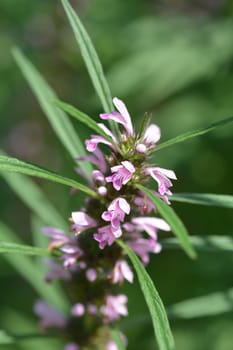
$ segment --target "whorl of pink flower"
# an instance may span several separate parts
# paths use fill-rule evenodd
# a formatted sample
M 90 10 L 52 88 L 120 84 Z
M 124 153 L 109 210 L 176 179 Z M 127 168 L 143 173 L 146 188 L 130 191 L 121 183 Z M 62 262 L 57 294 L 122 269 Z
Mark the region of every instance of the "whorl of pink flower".
M 150 175 L 158 184 L 158 191 L 162 199 L 163 199 L 169 204 L 170 204 L 167 198 L 167 195 L 172 195 L 172 192 L 170 191 L 170 187 L 173 187 L 172 182 L 168 179 L 172 179 L 176 180 L 177 178 L 174 171 L 171 170 L 158 167 L 149 167 L 147 168 L 146 169 L 146 174 Z
M 126 131 L 128 136 L 132 136 L 134 133 L 131 118 L 127 109 L 127 108 L 123 102 L 119 99 L 115 97 L 114 99 L 113 97 L 113 102 L 116 108 L 119 112 L 115 112 L 100 114 L 100 118 L 106 120 L 112 120 L 123 125 Z
M 102 216 L 101 216 L 103 220 L 108 221 L 110 221 L 112 226 L 113 230 L 118 230 L 120 226 L 120 223 L 124 221 L 125 215 L 130 213 L 130 207 L 129 203 L 123 198 L 119 197 L 112 201 L 112 202 L 109 206 L 107 211 L 103 212 Z
M 165 220 L 159 218 L 153 217 L 136 217 L 138 218 L 134 218 L 130 221 L 135 225 L 135 230 L 140 231 L 145 231 L 149 234 L 148 235 L 155 239 L 156 237 L 157 239 L 157 234 L 158 230 L 169 231 L 171 230 L 170 226 L 167 224 Z
M 40 323 L 41 328 L 45 330 L 49 328 L 65 328 L 67 320 L 64 316 L 49 306 L 48 304 L 41 300 L 39 300 L 35 303 L 34 308 L 34 310 L 35 314 L 41 318 Z
M 106 324 L 107 323 L 121 319 L 120 318 L 120 316 L 126 316 L 128 315 L 128 311 L 126 306 L 127 302 L 127 298 L 125 295 L 121 294 L 116 296 L 110 295 L 106 296 L 106 301 L 105 305 L 102 306 L 100 310 L 101 312 L 105 317 Z
M 121 283 L 125 280 L 126 280 L 131 283 L 133 282 L 133 273 L 130 267 L 127 262 L 123 260 L 118 260 L 120 261 L 117 261 L 114 267 L 111 278 L 113 284 L 114 283 Z
M 122 186 L 126 184 L 132 178 L 133 174 L 136 170 L 134 166 L 131 162 L 127 161 L 123 161 L 122 160 L 121 165 L 119 165 L 111 167 L 111 172 L 114 174 L 105 178 L 107 182 L 111 182 L 113 183 L 113 187 L 118 191 L 122 188 Z

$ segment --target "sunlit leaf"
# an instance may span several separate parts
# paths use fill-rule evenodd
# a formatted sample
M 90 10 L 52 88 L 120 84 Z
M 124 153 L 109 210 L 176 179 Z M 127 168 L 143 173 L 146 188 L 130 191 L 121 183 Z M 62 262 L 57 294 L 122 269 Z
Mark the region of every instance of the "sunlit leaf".
M 40 105 L 55 132 L 70 154 L 73 159 L 79 156 L 83 156 L 86 152 L 84 148 L 83 144 L 79 138 L 74 128 L 66 114 L 54 106 L 51 101 L 57 98 L 56 94 L 36 69 L 33 65 L 27 58 L 19 49 L 15 48 L 13 51 L 13 55 L 23 74 L 37 98 Z M 91 174 L 92 167 L 90 163 L 86 162 L 80 162 L 79 164 L 80 166 L 86 174 Z
M 11 344 L 15 342 L 15 340 L 13 336 L 6 331 L 2 330 L 0 330 L 0 344 Z
M 67 0 L 61 0 L 66 13 L 72 28 L 76 39 L 80 48 L 80 50 L 86 65 L 91 79 L 95 89 L 99 97 L 105 112 L 109 112 L 113 110 L 112 99 L 109 87 L 104 75 L 102 66 L 96 51 L 89 36 L 81 22 L 78 16 Z
M 19 197 L 34 213 L 38 215 L 43 222 L 43 224 L 51 225 L 65 229 L 68 227 L 66 220 L 64 220 L 61 214 L 57 210 L 49 201 L 48 199 L 39 187 L 30 179 L 28 177 L 21 174 L 12 173 L 8 173 L 2 172 L 1 174 L 4 178 L 8 184 Z
M 45 249 L 19 244 L 0 241 L 0 253 L 10 253 L 26 255 L 44 256 L 48 256 L 49 255 L 49 251 Z
M 175 348 L 173 337 L 170 328 L 165 309 L 161 299 L 150 277 L 146 271 L 144 267 L 136 255 L 126 244 L 119 240 L 118 244 L 122 247 L 129 257 L 134 267 L 138 277 L 140 285 L 150 312 L 153 324 L 155 334 L 160 350 L 167 350 Z
M 187 203 L 200 205 L 211 206 L 222 207 L 229 208 L 233 208 L 233 196 L 229 195 L 216 194 L 202 193 L 177 193 L 170 197 L 169 196 L 169 200 L 174 201 Z
M 5 171 L 21 173 L 37 177 L 42 178 L 58 183 L 63 184 L 67 186 L 73 187 L 93 197 L 96 197 L 96 193 L 87 187 L 69 178 L 64 177 L 48 170 L 32 164 L 24 162 L 15 158 L 11 158 L 3 156 L 0 156 L 0 171 Z
M 212 316 L 226 312 L 229 312 L 233 310 L 233 287 L 225 291 L 213 293 L 191 299 L 185 300 L 175 304 L 168 307 L 169 316 L 172 318 L 181 318 L 186 319 L 202 317 L 208 316 Z
M 187 319 L 216 316 L 223 313 L 232 312 L 233 308 L 233 287 L 224 291 L 220 292 L 211 293 L 206 295 L 185 300 L 171 305 L 167 307 L 167 312 L 170 319 Z M 150 317 L 146 314 L 136 315 L 133 319 L 129 319 L 122 322 L 121 326 L 125 329 L 135 329 L 138 327 L 144 327 L 150 323 Z
M 156 207 L 158 211 L 161 215 L 167 222 L 170 226 L 173 232 L 177 237 L 178 238 L 181 245 L 185 251 L 190 257 L 194 258 L 197 255 L 192 247 L 188 233 L 184 225 L 172 208 L 163 201 L 156 196 L 148 189 L 143 186 L 139 185 L 137 185 L 138 190 L 139 189 L 146 194 L 146 195 L 153 203 Z
M 157 151 L 176 144 L 187 140 L 195 137 L 203 135 L 219 127 L 227 124 L 233 122 L 233 117 L 229 117 L 218 122 L 212 124 L 207 127 L 198 129 L 193 131 L 188 132 L 173 138 L 158 145 L 156 147 L 153 151 Z
M 196 236 L 190 236 L 190 240 L 192 244 L 196 249 L 196 250 L 205 251 L 212 251 L 216 252 L 227 251 L 232 252 L 233 250 L 233 236 L 212 235 L 204 236 L 198 236 L 194 235 Z M 181 248 L 180 247 L 179 241 L 175 238 L 169 238 L 162 241 L 162 245 L 166 248 L 177 249 Z
M 41 270 L 38 269 L 37 265 L 31 257 L 22 255 L 14 254 L 2 254 L 1 256 L 11 264 L 15 269 L 32 287 L 41 297 L 51 305 L 60 310 L 65 312 L 69 308 L 69 304 L 64 295 L 62 290 L 54 289 L 52 285 L 47 285 L 44 280 L 44 275 Z M 6 241 L 10 243 L 23 244 L 19 237 L 12 232 L 6 225 L 0 222 L 0 239 Z
M 43 338 L 48 337 L 47 335 L 35 333 L 33 334 L 14 334 L 10 332 L 4 330 L 0 330 L 0 344 L 10 344 L 17 343 L 20 341 L 27 340 L 31 340 L 37 338 Z

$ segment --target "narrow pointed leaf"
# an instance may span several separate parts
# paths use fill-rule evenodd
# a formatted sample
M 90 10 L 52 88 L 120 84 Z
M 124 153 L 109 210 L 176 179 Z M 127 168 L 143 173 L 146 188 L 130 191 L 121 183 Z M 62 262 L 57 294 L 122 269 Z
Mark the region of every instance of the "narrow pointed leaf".
M 188 203 L 193 204 L 209 206 L 223 207 L 226 208 L 233 208 L 233 196 L 229 195 L 216 194 L 202 193 L 177 193 L 170 197 L 169 198 L 171 201 Z
M 84 148 L 83 144 L 80 140 L 72 124 L 68 118 L 65 113 L 55 107 L 51 102 L 53 100 L 57 98 L 56 94 L 32 64 L 20 50 L 17 48 L 13 50 L 13 55 L 24 76 L 28 82 L 35 95 L 36 96 L 41 107 L 48 119 L 52 127 L 59 138 L 70 154 L 73 159 L 79 156 L 83 156 L 86 152 Z M 86 162 L 80 162 L 79 165 L 84 170 L 86 174 L 91 174 L 92 167 L 90 163 Z
M 120 240 L 116 241 L 123 249 L 129 257 L 134 267 L 138 277 L 140 285 L 150 312 L 153 324 L 155 334 L 160 350 L 171 350 L 175 348 L 173 337 L 170 328 L 165 309 L 161 299 L 150 277 L 134 252 L 124 243 Z
M 14 254 L 2 254 L 1 257 L 8 261 L 9 264 L 13 266 L 18 273 L 22 276 L 43 299 L 56 308 L 61 311 L 66 312 L 69 308 L 69 304 L 61 289 L 54 289 L 52 285 L 47 285 L 44 280 L 44 274 L 38 269 L 37 265 L 31 257 L 22 255 Z M 0 240 L 8 241 L 10 243 L 23 244 L 19 237 L 12 232 L 6 225 L 0 222 Z
M 233 311 L 233 288 L 230 288 L 224 291 L 211 293 L 206 295 L 193 298 L 182 301 L 171 305 L 167 307 L 167 312 L 170 319 L 188 319 L 214 316 Z M 129 319 L 122 322 L 121 325 L 124 329 L 134 329 L 134 330 L 138 327 L 144 327 L 150 323 L 150 317 L 146 314 L 142 314 L 137 316 L 133 319 Z
M 182 301 L 173 305 L 169 306 L 168 311 L 170 318 L 181 318 L 186 319 L 197 318 L 201 317 L 212 316 L 227 312 L 232 312 L 233 308 L 233 287 L 225 291 L 213 293 L 195 298 Z
M 2 172 L 1 174 L 7 183 L 19 197 L 34 213 L 38 215 L 43 222 L 45 224 L 54 226 L 59 227 L 66 230 L 68 226 L 66 221 L 64 220 L 62 216 L 57 210 L 49 201 L 45 195 L 39 187 L 30 179 L 26 176 L 21 174 L 12 173 L 8 173 Z
M 120 350 L 126 350 L 126 348 L 124 344 L 123 343 L 120 332 L 119 330 L 115 329 L 112 328 L 111 331 L 111 335 L 112 339 L 115 343 L 117 345 L 117 349 Z
M 49 336 L 47 335 L 35 333 L 23 334 L 14 334 L 10 332 L 4 330 L 0 330 L 0 345 L 5 344 L 9 344 L 18 343 L 19 341 L 23 341 L 27 340 L 47 338 Z
M 107 135 L 98 125 L 94 120 L 84 113 L 80 111 L 74 107 L 68 104 L 58 100 L 56 100 L 55 99 L 54 104 L 62 110 L 63 110 L 76 119 L 81 122 L 94 131 L 98 134 L 102 136 L 111 143 L 113 143 L 113 142 L 112 138 Z
M 218 252 L 233 252 L 233 236 L 211 235 L 207 236 L 190 236 L 190 240 L 192 244 L 195 248 L 197 250 L 203 251 Z M 167 248 L 175 249 L 179 249 L 180 247 L 179 241 L 175 238 L 167 238 L 169 239 L 165 239 L 161 242 L 164 247 Z
M 156 196 L 148 189 L 143 186 L 137 184 L 137 188 L 144 192 L 148 198 L 152 201 L 161 215 L 167 222 L 170 226 L 173 232 L 177 237 L 178 238 L 181 245 L 185 251 L 191 258 L 195 258 L 196 254 L 191 244 L 187 230 L 184 225 L 180 219 L 171 207 L 169 206 L 163 201 Z
M 24 162 L 15 158 L 11 158 L 3 156 L 0 156 L 0 171 L 4 171 L 15 172 L 42 178 L 58 183 L 71 187 L 73 187 L 93 197 L 97 197 L 96 193 L 87 187 L 79 183 L 72 179 L 64 177 L 48 170 L 32 164 Z
M 49 251 L 45 249 L 19 244 L 6 242 L 0 241 L 0 253 L 10 253 L 26 255 L 42 256 L 46 256 L 50 255 Z
M 91 79 L 94 87 L 99 97 L 105 112 L 109 112 L 113 110 L 111 93 L 107 82 L 104 75 L 102 66 L 96 51 L 89 36 L 81 22 L 78 16 L 67 0 L 61 0 L 63 6 L 68 18 L 76 39 L 80 48 L 80 50 L 84 60 Z
M 229 123 L 233 122 L 233 117 L 228 117 L 230 118 L 227 118 L 212 124 L 207 127 L 198 129 L 193 131 L 188 132 L 173 138 L 158 145 L 156 147 L 153 151 L 157 151 L 176 144 L 187 140 L 195 137 L 203 135 L 217 128 L 225 125 Z

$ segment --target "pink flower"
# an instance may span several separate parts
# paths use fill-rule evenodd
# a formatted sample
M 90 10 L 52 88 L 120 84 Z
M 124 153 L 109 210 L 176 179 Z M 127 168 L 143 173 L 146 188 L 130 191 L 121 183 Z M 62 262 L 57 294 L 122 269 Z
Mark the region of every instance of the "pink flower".
M 71 243 L 71 240 L 73 243 L 73 240 L 63 231 L 57 228 L 51 227 L 42 227 L 42 229 L 41 229 L 43 233 L 50 237 L 51 241 L 51 244 L 49 245 L 49 249 L 52 249 L 60 246 L 66 243 Z
M 92 173 L 92 177 L 95 182 L 101 183 L 101 184 L 105 182 L 105 178 L 102 172 L 98 170 L 94 170 Z
M 107 166 L 105 158 L 103 154 L 100 150 L 101 149 L 96 148 L 94 153 L 90 155 L 80 157 L 76 158 L 76 160 L 81 161 L 89 161 L 97 166 L 97 167 L 102 173 L 106 173 L 107 169 Z
M 104 249 L 106 245 L 107 246 L 111 246 L 115 240 L 117 238 L 121 236 L 122 232 L 120 228 L 117 230 L 113 230 L 111 225 L 107 225 L 98 229 L 98 233 L 96 233 L 94 234 L 94 238 L 99 244 L 100 249 Z
M 126 184 L 132 178 L 134 171 L 135 173 L 135 168 L 132 163 L 131 163 L 128 161 L 122 161 L 120 165 L 115 166 L 111 168 L 111 172 L 114 174 L 112 176 L 106 177 L 106 181 L 108 182 L 112 182 L 113 183 L 113 187 L 118 191 L 122 188 L 122 186 Z
M 153 239 L 157 238 L 157 231 L 159 230 L 170 231 L 170 226 L 162 219 L 154 217 L 138 217 L 132 219 L 132 223 L 135 225 L 135 229 L 138 231 L 146 231 Z
M 110 322 L 115 321 L 120 319 L 120 316 L 126 316 L 128 315 L 128 311 L 126 305 L 127 301 L 127 297 L 126 296 L 121 294 L 116 296 L 108 295 L 106 298 L 106 304 L 101 307 L 101 313 L 105 316 L 105 320 L 107 323 Z
M 132 283 L 133 281 L 133 273 L 127 262 L 123 260 L 120 260 L 116 262 L 111 278 L 112 279 L 112 283 L 122 283 L 124 280 L 125 278 L 128 282 Z
M 85 312 L 85 308 L 83 304 L 79 303 L 76 304 L 72 307 L 71 312 L 73 316 L 79 317 L 83 316 Z
M 149 253 L 159 253 L 161 250 L 162 249 L 160 244 L 157 241 L 157 240 L 151 238 L 149 239 L 148 239 L 139 238 L 135 240 L 130 242 L 127 242 L 128 244 L 134 251 L 141 259 L 144 265 L 147 265 L 149 262 Z
M 111 227 L 112 225 L 113 230 L 118 230 L 120 226 L 120 223 L 124 221 L 125 215 L 126 214 L 128 215 L 130 212 L 130 206 L 126 200 L 123 198 L 119 197 L 112 201 L 108 208 L 108 211 L 103 212 L 102 216 L 101 216 L 103 220 L 112 222 L 111 223 Z
M 41 300 L 39 300 L 35 303 L 34 308 L 34 310 L 35 314 L 41 318 L 40 323 L 41 328 L 45 330 L 49 328 L 65 328 L 67 320 L 66 319 L 63 315 L 51 308 L 48 304 Z
M 88 281 L 93 282 L 95 281 L 97 277 L 97 273 L 95 269 L 91 268 L 90 268 L 86 270 L 86 277 Z
M 51 269 L 47 274 L 45 278 L 45 280 L 48 284 L 49 283 L 54 279 L 61 279 L 65 281 L 69 281 L 71 278 L 71 276 L 70 271 L 65 270 L 63 266 L 60 264 L 59 264 L 52 260 L 48 259 L 45 262 Z
M 140 191 L 139 190 L 138 197 L 137 195 L 134 199 L 134 203 L 136 204 L 137 208 L 141 215 L 145 215 L 150 213 L 153 209 L 155 212 L 155 207 L 151 200 Z
M 103 137 L 99 135 L 91 135 L 91 139 L 85 141 L 86 147 L 89 152 L 95 152 L 99 143 L 102 143 L 112 147 L 114 146 L 107 140 Z
M 75 343 L 67 343 L 65 346 L 64 350 L 78 350 L 81 348 Z
M 134 134 L 131 118 L 127 109 L 124 103 L 119 99 L 115 97 L 113 100 L 113 102 L 119 113 L 117 112 L 108 113 L 100 114 L 100 118 L 106 120 L 112 120 L 119 123 L 123 125 L 128 135 L 131 136 Z
M 161 136 L 160 128 L 156 125 L 154 124 L 152 124 L 148 126 L 143 136 L 140 140 L 136 147 L 137 152 L 141 153 L 145 153 L 148 150 L 155 147 L 155 145 L 159 140 Z
M 168 189 L 173 186 L 172 185 L 171 181 L 168 179 L 177 179 L 175 174 L 174 171 L 157 167 L 151 167 L 146 169 L 146 173 L 150 175 L 158 184 L 158 190 L 161 197 L 163 199 L 169 204 L 170 204 L 167 198 L 167 195 L 172 195 L 172 192 Z
M 79 234 L 84 231 L 90 228 L 96 227 L 97 224 L 96 221 L 86 214 L 86 213 L 79 211 L 75 212 L 72 212 L 72 220 L 74 223 L 74 225 L 72 227 L 73 230 L 75 230 L 76 234 Z
M 66 234 L 61 230 L 51 227 L 45 227 L 43 228 L 42 229 L 43 233 L 47 234 L 51 238 L 52 242 L 50 243 L 49 248 L 51 250 L 55 248 L 59 248 L 64 254 L 60 257 L 64 260 L 63 267 L 68 268 L 75 264 L 78 258 L 84 254 L 78 245 L 77 239 L 74 237 L 69 236 Z

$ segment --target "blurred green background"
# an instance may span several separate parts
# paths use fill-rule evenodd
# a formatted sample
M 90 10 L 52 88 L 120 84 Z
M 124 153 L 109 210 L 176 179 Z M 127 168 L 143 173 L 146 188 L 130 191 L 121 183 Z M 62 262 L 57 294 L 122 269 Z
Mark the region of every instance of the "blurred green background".
M 233 2 L 221 0 L 159 0 L 71 0 L 72 4 L 76 9 L 93 40 L 102 62 L 113 94 L 125 101 L 137 126 L 146 111 L 151 113 L 153 122 L 162 128 L 162 140 L 233 115 Z M 95 95 L 84 64 L 59 0 L 0 0 L 0 112 L 1 116 L 0 147 L 12 155 L 47 167 L 65 175 L 74 175 L 74 164 L 57 139 L 11 56 L 11 49 L 14 45 L 21 47 L 57 92 L 60 98 L 71 103 L 96 119 L 102 109 Z M 174 192 L 196 192 L 232 194 L 233 190 L 232 180 L 233 176 L 232 157 L 233 146 L 232 125 L 204 136 L 159 152 L 153 160 L 163 167 L 176 170 L 178 179 L 174 187 Z M 231 253 L 200 253 L 196 261 L 189 260 L 181 251 L 165 251 L 158 256 L 152 258 L 149 270 L 165 304 L 170 305 L 182 300 L 230 288 L 233 280 L 232 265 L 233 259 Z M 17 332 L 36 329 L 36 318 L 32 313 L 32 304 L 38 296 L 2 257 L 0 261 L 1 299 L 0 328 Z M 189 320 L 171 320 L 178 350 L 231 350 L 233 341 L 232 336 L 233 319 L 232 314 L 226 313 L 211 317 L 206 317 Z M 173 203 L 174 207 L 192 234 L 232 234 L 233 217 L 230 209 L 211 208 Z M 28 243 L 32 243 L 30 213 L 1 178 L 0 185 L 1 195 L 0 218 Z M 71 197 L 66 187 L 35 180 L 67 219 L 71 210 L 78 209 L 77 197 Z M 145 322 L 134 329 L 126 328 L 129 339 L 129 350 L 144 348 L 150 350 L 155 349 L 152 326 Z M 148 313 L 139 288 L 136 282 L 133 286 L 126 286 L 129 299 L 130 318 Z M 18 346 L 2 346 L 8 349 L 42 349 L 39 341 L 27 341 Z M 75 127 L 83 140 L 90 133 L 76 123 Z M 50 342 L 45 349 L 62 349 L 62 345 Z

